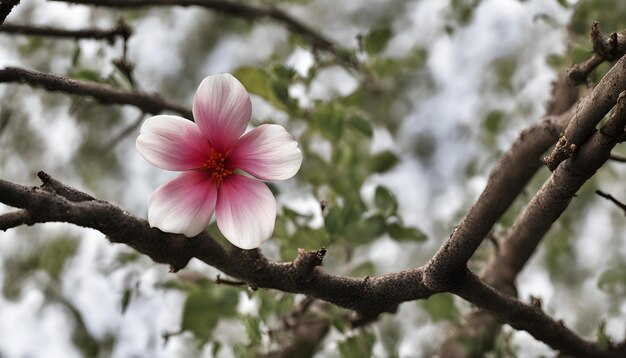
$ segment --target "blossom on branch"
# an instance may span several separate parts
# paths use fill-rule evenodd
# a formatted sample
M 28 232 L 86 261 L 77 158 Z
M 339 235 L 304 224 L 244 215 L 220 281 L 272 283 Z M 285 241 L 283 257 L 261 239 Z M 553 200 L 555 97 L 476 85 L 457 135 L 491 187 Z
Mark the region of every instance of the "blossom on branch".
M 148 220 L 151 225 L 166 232 L 179 233 L 192 237 L 202 232 L 210 222 L 214 212 L 219 229 L 232 244 L 243 249 L 257 248 L 271 236 L 274 228 L 276 213 L 276 201 L 269 188 L 262 181 L 285 180 L 295 175 L 299 169 L 302 161 L 302 153 L 293 137 L 280 125 L 264 124 L 244 134 L 251 117 L 251 100 L 244 86 L 229 73 L 206 77 L 200 85 L 194 98 L 193 111 L 195 123 L 177 116 L 159 115 L 147 119 L 143 124 L 136 142 L 137 151 L 150 163 L 162 169 L 183 172 L 175 178 L 156 189 L 151 198 L 148 210 Z

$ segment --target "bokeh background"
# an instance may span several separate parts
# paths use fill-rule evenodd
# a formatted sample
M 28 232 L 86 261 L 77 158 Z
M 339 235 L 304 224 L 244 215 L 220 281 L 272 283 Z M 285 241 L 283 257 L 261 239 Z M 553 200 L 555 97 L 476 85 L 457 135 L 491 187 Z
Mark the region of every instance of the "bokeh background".
M 355 69 L 343 57 L 313 50 L 308 42 L 271 18 L 252 21 L 195 7 L 166 7 L 123 10 L 39 0 L 23 0 L 5 21 L 69 28 L 113 28 L 121 18 L 134 31 L 126 44 L 126 59 L 134 64 L 134 84 L 112 62 L 124 55 L 124 41 L 65 40 L 0 33 L 0 67 L 17 66 L 121 88 L 156 93 L 190 108 L 197 85 L 206 75 L 228 72 L 239 78 L 253 95 L 253 125 L 270 122 L 282 124 L 296 137 L 305 155 L 302 169 L 294 179 L 272 185 L 280 206 L 274 237 L 261 250 L 273 260 L 293 260 L 298 248 L 329 248 L 324 269 L 335 274 L 361 276 L 392 272 L 422 265 L 436 251 L 484 188 L 489 171 L 522 129 L 542 118 L 556 74 L 591 56 L 587 33 L 594 20 L 605 33 L 626 29 L 626 3 L 618 0 L 446 0 L 350 1 L 306 0 L 259 2 L 279 7 L 356 56 L 362 67 Z M 248 357 L 271 353 L 281 345 L 270 333 L 302 296 L 262 290 L 254 291 L 212 283 L 219 272 L 195 260 L 177 275 L 126 247 L 109 243 L 101 233 L 60 222 L 0 231 L 0 357 Z M 88 97 L 72 96 L 16 84 L 0 84 L 0 179 L 36 186 L 38 170 L 144 218 L 152 191 L 175 174 L 155 169 L 140 157 L 133 146 L 141 121 L 149 116 L 130 106 L 102 105 Z M 625 199 L 623 164 L 610 163 L 588 182 L 549 234 L 518 280 L 519 298 L 540 297 L 547 312 L 584 336 L 624 339 L 626 328 L 626 238 L 624 213 L 592 192 L 598 188 Z M 396 314 L 386 314 L 366 328 L 350 329 L 344 310 L 328 306 L 319 316 L 331 322 L 330 330 L 316 348 L 316 357 L 428 357 L 434 355 L 451 327 L 473 308 L 458 298 L 443 293 L 424 301 L 403 303 Z M 524 333 L 505 327 L 490 356 L 553 356 L 556 352 Z M 503 233 L 548 175 L 544 168 L 496 227 L 496 235 Z M 494 250 L 487 242 L 471 259 L 476 272 Z M 330 203 L 324 215 L 320 209 L 321 199 Z M 12 210 L 0 204 L 0 213 Z

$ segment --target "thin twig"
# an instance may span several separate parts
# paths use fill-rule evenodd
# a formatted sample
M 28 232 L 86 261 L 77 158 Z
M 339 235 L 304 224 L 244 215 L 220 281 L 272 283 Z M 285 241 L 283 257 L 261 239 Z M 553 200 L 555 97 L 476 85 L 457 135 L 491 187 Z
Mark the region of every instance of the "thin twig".
M 593 56 L 581 64 L 577 64 L 567 69 L 569 80 L 572 85 L 577 85 L 586 82 L 588 77 L 598 65 L 606 61 L 614 61 L 623 56 L 626 51 L 626 33 L 623 31 L 618 33 L 614 32 L 605 40 L 603 35 L 598 28 L 598 22 L 593 22 L 590 32 L 590 40 L 593 50 Z
M 102 151 L 102 155 L 109 152 L 116 148 L 118 144 L 128 136 L 136 131 L 139 127 L 143 121 L 144 113 L 142 113 L 136 120 L 125 128 L 116 136 L 110 142 Z
M 596 194 L 612 202 L 624 211 L 625 216 L 626 214 L 626 204 L 623 203 L 618 200 L 610 194 L 602 192 L 603 191 L 597 190 L 596 189 Z
M 196 6 L 233 16 L 245 18 L 252 20 L 267 18 L 280 22 L 293 32 L 301 36 L 312 46 L 314 50 L 321 50 L 332 54 L 340 60 L 354 67 L 358 67 L 358 62 L 351 52 L 342 48 L 311 28 L 304 24 L 299 20 L 273 5 L 256 5 L 245 2 L 225 0 L 53 0 L 55 1 L 87 5 L 122 8 L 137 8 L 155 6 Z
M 22 83 L 35 87 L 42 87 L 49 91 L 58 91 L 70 94 L 84 96 L 90 96 L 103 103 L 108 104 L 118 104 L 134 106 L 147 113 L 156 114 L 169 110 L 177 113 L 188 119 L 192 119 L 192 112 L 187 108 L 156 95 L 127 91 L 96 83 L 70 79 L 62 76 L 46 73 L 38 72 L 16 67 L 7 67 L 0 70 L 0 83 L 4 82 L 7 83 L 11 82 Z
M 609 160 L 615 161 L 618 162 L 626 163 L 626 158 L 625 156 L 615 155 L 617 154 L 612 154 L 609 156 Z
M 20 0 L 0 0 L 0 28 L 2 27 L 4 22 L 6 18 L 10 13 L 16 5 L 17 6 L 20 2 Z
M 110 29 L 87 28 L 78 30 L 69 30 L 46 26 L 24 25 L 20 24 L 6 23 L 0 27 L 0 32 L 10 34 L 36 36 L 75 39 L 82 39 L 105 40 L 111 44 L 118 38 L 126 39 L 130 37 L 132 31 L 125 23 L 121 22 L 115 27 Z
M 221 284 L 233 286 L 238 287 L 245 286 L 249 286 L 255 292 L 258 288 L 255 286 L 242 281 L 238 281 L 227 279 L 223 279 L 220 274 L 218 274 L 214 282 L 217 284 Z

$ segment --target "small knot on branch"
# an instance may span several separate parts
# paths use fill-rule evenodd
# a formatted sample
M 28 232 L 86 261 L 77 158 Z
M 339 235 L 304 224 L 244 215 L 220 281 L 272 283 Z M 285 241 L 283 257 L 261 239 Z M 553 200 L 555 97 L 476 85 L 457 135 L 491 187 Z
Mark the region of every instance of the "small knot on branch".
M 530 295 L 530 305 L 534 308 L 540 310 L 542 309 L 542 302 L 541 298 Z
M 42 171 L 38 171 L 37 175 L 43 183 L 41 187 L 48 192 L 52 192 L 58 195 L 63 197 L 68 200 L 73 202 L 96 201 L 95 198 L 85 193 L 68 186 L 60 182 L 53 178 L 48 174 Z
M 562 135 L 559 140 L 555 147 L 550 155 L 543 158 L 543 163 L 551 170 L 549 171 L 554 171 L 559 164 L 565 160 L 569 158 L 577 151 L 578 145 L 569 141 L 565 135 Z
M 591 27 L 590 32 L 590 41 L 592 46 L 593 52 L 605 58 L 607 51 L 607 46 L 604 39 L 604 36 L 598 27 L 598 22 L 594 21 Z
M 217 284 L 221 284 L 233 286 L 238 287 L 244 286 L 248 286 L 252 291 L 256 291 L 258 290 L 258 286 L 241 281 L 237 281 L 228 279 L 223 279 L 220 274 L 218 274 L 214 282 Z
M 123 18 L 120 18 L 117 23 L 117 25 L 114 32 L 123 38 L 125 41 L 129 39 L 133 32 L 132 28 L 125 22 Z
M 327 251 L 323 246 L 322 248 L 316 251 L 307 251 L 303 249 L 298 249 L 298 257 L 294 260 L 293 265 L 295 272 L 296 276 L 300 279 L 305 281 L 309 281 L 312 277 L 315 267 L 322 265 L 324 257 Z

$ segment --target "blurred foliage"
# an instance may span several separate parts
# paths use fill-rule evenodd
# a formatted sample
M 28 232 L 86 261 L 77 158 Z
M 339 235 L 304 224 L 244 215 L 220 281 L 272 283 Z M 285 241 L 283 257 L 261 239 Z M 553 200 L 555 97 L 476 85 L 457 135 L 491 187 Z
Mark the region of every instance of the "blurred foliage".
M 39 245 L 36 250 L 7 258 L 3 263 L 4 280 L 3 283 L 3 294 L 6 298 L 14 300 L 19 299 L 24 282 L 30 278 L 34 278 L 37 273 L 41 272 L 45 272 L 47 276 L 52 282 L 57 287 L 60 283 L 62 271 L 67 260 L 74 256 L 76 253 L 79 241 L 76 237 L 68 235 L 63 235 L 47 240 Z
M 339 353 L 342 358 L 355 358 L 368 357 L 372 356 L 372 351 L 375 341 L 375 336 L 371 333 L 364 330 L 357 332 L 343 341 L 339 343 Z
M 439 321 L 443 320 L 448 321 L 457 321 L 460 317 L 460 313 L 454 302 L 454 298 L 453 294 L 443 293 L 433 295 L 427 299 L 419 302 L 420 306 L 428 313 L 433 321 Z
M 266 59 L 237 59 L 233 73 L 249 91 L 272 110 L 268 118 L 253 118 L 253 125 L 277 121 L 295 135 L 304 153 L 304 162 L 295 180 L 300 188 L 319 202 L 323 221 L 313 224 L 317 215 L 300 212 L 286 203 L 277 215 L 274 233 L 275 256 L 287 261 L 296 258 L 299 247 L 312 251 L 326 246 L 330 251 L 324 266 L 331 273 L 364 277 L 385 271 L 363 253 L 381 238 L 419 247 L 428 237 L 400 212 L 401 196 L 382 180 L 372 188 L 373 197 L 363 197 L 368 180 L 392 173 L 405 158 L 415 159 L 427 168 L 443 144 L 435 132 L 436 122 L 415 134 L 407 148 L 372 150 L 378 131 L 389 132 L 395 141 L 403 122 L 438 86 L 428 63 L 431 45 L 416 45 L 399 56 L 388 55 L 400 27 L 391 14 L 400 12 L 413 2 L 402 1 L 382 15 L 358 11 L 346 26 L 358 28 L 360 36 L 334 55 L 311 49 L 312 65 L 307 71 L 296 70 L 287 58 L 296 49 L 310 49 L 310 44 L 299 35 L 289 33 Z M 124 201 L 126 180 L 140 180 L 128 177 L 127 157 L 136 131 L 117 149 L 116 136 L 144 116 L 136 111 L 96 103 L 91 99 L 18 87 L 3 94 L 0 109 L 0 147 L 12 149 L 0 151 L 0 168 L 17 168 L 16 172 L 31 172 L 56 164 L 64 175 L 73 176 L 99 198 Z M 91 44 L 91 54 L 78 42 L 19 36 L 15 43 L 26 67 L 41 71 L 63 70 L 67 77 L 128 90 L 145 90 L 143 82 L 170 100 L 189 105 L 199 79 L 203 78 L 219 47 L 230 41 L 241 40 L 269 22 L 244 20 L 209 11 L 199 11 L 191 16 L 185 35 L 172 47 L 158 50 L 177 52 L 181 67 L 166 76 L 139 79 L 136 87 L 108 61 L 122 56 L 121 45 Z M 269 331 L 297 305 L 295 295 L 267 290 L 251 292 L 202 279 L 195 281 L 176 279 L 156 283 L 162 290 L 175 290 L 186 294 L 181 316 L 180 331 L 193 333 L 198 351 L 212 343 L 213 356 L 220 354 L 224 346 L 215 331 L 222 320 L 239 322 L 247 334 L 231 347 L 236 357 L 262 356 L 274 342 Z M 63 308 L 74 324 L 72 340 L 84 356 L 107 356 L 121 337 L 95 337 L 84 324 L 83 313 L 59 293 L 65 263 L 77 253 L 77 237 L 62 235 L 3 261 L 3 294 L 6 299 L 18 300 L 26 282 L 43 288 L 47 299 Z M 606 34 L 626 28 L 626 2 L 619 0 L 582 0 L 572 6 L 565 0 L 556 0 L 562 7 L 573 7 L 568 55 L 553 54 L 544 60 L 558 71 L 591 57 L 588 31 L 594 20 Z M 542 262 L 554 282 L 575 288 L 585 272 L 577 267 L 576 249 L 571 238 L 576 236 L 576 220 L 584 214 L 578 203 L 592 196 L 592 186 L 586 186 L 562 220 L 550 232 L 542 246 Z M 382 316 L 375 329 L 354 330 L 348 324 L 346 311 L 333 306 L 321 314 L 331 322 L 340 357 L 370 357 L 378 340 L 389 357 L 399 357 L 399 346 L 406 334 L 401 326 Z M 32 104 L 21 99 L 36 97 L 46 115 L 62 107 L 77 124 L 80 135 L 69 163 L 49 163 L 40 153 L 45 152 L 45 122 L 54 120 L 53 115 L 33 119 L 27 108 Z M 448 133 L 450 141 L 477 131 L 490 159 L 498 157 L 503 147 L 497 140 L 526 112 L 521 104 L 514 108 L 492 108 L 481 103 L 474 122 L 467 124 L 466 132 Z M 494 57 L 486 74 L 489 89 L 508 99 L 520 94 L 514 79 L 521 65 L 519 54 Z M 340 95 L 326 93 L 320 98 L 302 100 L 294 89 L 312 90 L 325 70 L 342 70 L 356 81 L 354 90 Z M 451 0 L 442 12 L 448 39 L 471 24 L 481 0 Z M 98 9 L 97 18 L 104 23 L 114 23 L 121 13 L 129 24 L 139 26 L 144 19 L 158 19 L 164 26 L 173 28 L 180 15 L 165 7 L 112 13 Z M 434 322 L 459 322 L 462 312 L 451 294 L 438 294 L 416 304 Z M 623 296 L 626 290 L 625 262 L 618 260 L 610 267 L 604 268 L 597 281 L 599 289 L 612 296 Z M 518 354 L 507 333 L 490 342 L 484 337 L 466 343 L 470 352 L 492 350 L 491 357 L 510 357 Z M 501 232 L 510 226 L 548 174 L 542 171 L 500 221 Z M 492 162 L 473 157 L 463 165 L 460 182 L 486 174 Z M 144 264 L 135 252 L 119 253 L 111 271 Z M 246 292 L 258 307 L 258 315 L 240 314 L 240 293 Z M 120 312 L 126 312 L 136 292 L 130 283 L 120 291 Z M 309 0 L 283 1 L 278 6 L 315 11 Z M 228 244 L 213 222 L 207 230 L 220 242 Z M 604 323 L 597 328 L 601 344 L 609 342 Z M 36 17 L 34 5 L 24 5 L 24 17 Z M 483 262 L 493 250 L 483 250 L 475 256 Z M 315 25 L 326 37 L 335 38 L 329 29 Z M 269 184 L 274 194 L 281 195 L 282 185 Z M 541 20 L 555 22 L 547 15 L 538 15 Z M 608 64 L 594 74 L 598 80 Z M 359 66 L 348 64 L 358 57 Z
M 220 319 L 238 316 L 236 308 L 238 303 L 239 289 L 225 285 L 218 285 L 213 282 L 206 280 L 202 280 L 195 282 L 187 282 L 179 280 L 172 280 L 162 284 L 163 288 L 182 290 L 188 294 L 183 310 L 183 315 L 181 325 L 181 331 L 189 331 L 193 333 L 197 340 L 199 347 L 203 346 L 207 341 L 212 341 L 212 334 Z
M 569 26 L 571 43 L 570 55 L 571 59 L 571 63 L 580 63 L 591 57 L 592 48 L 589 39 L 589 34 L 591 26 L 594 22 L 598 22 L 600 31 L 607 37 L 614 32 L 620 32 L 626 30 L 626 17 L 622 14 L 626 13 L 626 2 L 619 0 L 580 0 L 574 7 L 575 10 Z M 611 66 L 605 63 L 600 66 L 592 75 L 593 82 L 598 82 Z

